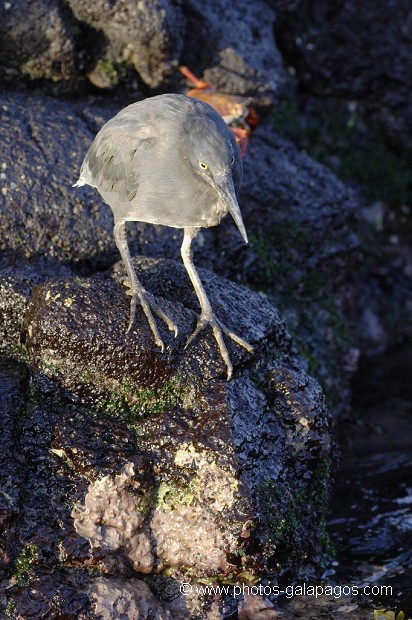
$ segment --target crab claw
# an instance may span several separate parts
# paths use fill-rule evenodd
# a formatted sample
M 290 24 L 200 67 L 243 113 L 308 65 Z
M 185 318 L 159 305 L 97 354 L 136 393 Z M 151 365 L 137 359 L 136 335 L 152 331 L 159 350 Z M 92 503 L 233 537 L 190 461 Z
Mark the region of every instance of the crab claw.
M 212 85 L 198 78 L 192 73 L 188 67 L 184 66 L 179 66 L 179 69 L 186 78 L 193 83 L 196 88 L 202 90 L 209 89 L 213 91 L 217 90 Z
M 235 127 L 231 127 L 231 129 L 235 135 L 236 141 L 239 147 L 240 151 L 241 158 L 244 158 L 245 156 L 249 140 L 250 133 L 246 130 L 241 128 Z

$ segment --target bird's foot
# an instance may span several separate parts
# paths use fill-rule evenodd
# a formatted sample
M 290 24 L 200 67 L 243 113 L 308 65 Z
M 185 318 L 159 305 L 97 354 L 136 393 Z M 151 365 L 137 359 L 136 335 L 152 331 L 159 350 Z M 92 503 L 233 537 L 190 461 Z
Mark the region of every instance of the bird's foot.
M 233 371 L 233 367 L 230 358 L 223 336 L 224 334 L 233 340 L 235 343 L 244 348 L 251 354 L 254 350 L 252 346 L 228 328 L 219 320 L 214 315 L 210 316 L 200 315 L 196 328 L 186 343 L 185 348 L 189 346 L 201 331 L 210 325 L 216 341 L 222 358 L 226 365 L 227 369 L 227 381 L 231 379 Z
M 145 314 L 157 345 L 163 353 L 164 348 L 164 344 L 160 336 L 152 311 L 161 319 L 165 322 L 170 331 L 173 331 L 175 338 L 178 334 L 178 329 L 176 325 L 162 310 L 155 300 L 153 295 L 142 288 L 135 292 L 127 277 L 123 280 L 123 284 L 127 289 L 126 294 L 131 296 L 130 315 L 128 327 L 126 333 L 130 331 L 133 325 L 138 301 L 140 301 L 141 306 Z

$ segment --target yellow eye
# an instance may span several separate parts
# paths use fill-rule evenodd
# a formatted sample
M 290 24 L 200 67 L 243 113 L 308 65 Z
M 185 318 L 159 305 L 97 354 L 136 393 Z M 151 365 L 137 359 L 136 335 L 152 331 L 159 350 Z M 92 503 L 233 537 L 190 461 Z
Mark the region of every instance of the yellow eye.
M 202 162 L 199 162 L 199 165 L 202 170 L 208 170 L 208 165 Z

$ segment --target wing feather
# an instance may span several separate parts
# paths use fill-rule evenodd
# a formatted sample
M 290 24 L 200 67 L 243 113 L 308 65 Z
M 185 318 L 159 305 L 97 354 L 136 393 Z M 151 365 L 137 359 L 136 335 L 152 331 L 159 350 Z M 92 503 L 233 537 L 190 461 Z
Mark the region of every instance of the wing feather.
M 150 149 L 151 142 L 157 138 L 152 130 L 136 119 L 123 119 L 115 117 L 102 128 L 91 145 L 86 155 L 80 172 L 79 185 L 88 184 L 97 189 L 102 194 L 115 193 L 119 202 L 131 200 L 138 191 L 139 181 L 139 173 L 136 167 L 136 161 L 140 153 L 146 149 Z

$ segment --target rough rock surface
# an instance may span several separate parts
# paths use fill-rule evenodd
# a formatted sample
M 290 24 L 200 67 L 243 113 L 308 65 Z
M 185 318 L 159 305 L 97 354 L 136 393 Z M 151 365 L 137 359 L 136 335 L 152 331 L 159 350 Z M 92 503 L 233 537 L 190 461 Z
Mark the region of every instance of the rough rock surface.
M 350 398 L 350 381 L 357 365 L 358 351 L 346 318 L 356 304 L 355 288 L 357 271 L 360 261 L 357 215 L 358 203 L 345 185 L 325 167 L 299 151 L 291 142 L 278 137 L 269 124 L 263 123 L 257 129 L 250 143 L 245 161 L 244 180 L 241 197 L 241 203 L 252 249 L 245 253 L 243 264 L 230 256 L 231 245 L 223 237 L 223 227 L 217 230 L 218 246 L 221 253 L 225 248 L 228 259 L 218 264 L 216 269 L 235 267 L 241 274 L 240 281 L 247 281 L 267 292 L 275 305 L 281 308 L 296 339 L 297 346 L 308 362 L 310 370 L 323 384 L 334 412 L 340 412 L 346 408 Z M 232 278 L 236 277 L 234 271 L 225 271 Z
M 3 577 L 5 569 L 9 566 L 12 559 L 17 536 L 16 531 L 17 521 L 20 513 L 19 498 L 20 481 L 23 477 L 22 464 L 15 450 L 15 437 L 18 425 L 16 413 L 24 407 L 24 401 L 28 386 L 28 374 L 23 365 L 12 363 L 9 359 L 1 358 L 0 363 L 0 379 L 1 393 L 0 414 L 2 429 L 0 436 L 0 486 L 1 490 L 0 499 L 0 581 Z
M 359 240 L 356 235 L 356 215 L 357 203 L 354 196 L 342 182 L 324 166 L 297 150 L 293 143 L 278 136 L 268 123 L 262 123 L 255 132 L 249 146 L 244 163 L 244 180 L 241 191 L 242 211 L 252 233 L 252 247 L 257 254 L 263 252 L 258 243 L 266 240 L 267 260 L 272 259 L 277 272 L 272 274 L 280 290 L 298 287 L 327 261 L 331 268 L 337 267 L 336 258 L 344 253 L 350 258 L 351 253 L 359 246 Z M 264 280 L 266 274 L 256 273 L 262 267 L 255 264 L 253 274 L 248 276 L 254 281 Z M 292 263 L 294 268 L 286 269 Z
M 3 2 L 0 6 L 0 78 L 7 81 L 14 82 L 22 76 L 32 80 L 45 79 L 53 82 L 68 80 L 74 77 L 77 70 L 75 56 L 75 42 L 72 30 L 61 7 L 61 3 L 56 0 L 14 0 L 10 2 Z
M 226 375 L 225 363 L 216 354 L 213 359 L 209 359 L 214 342 L 213 336 L 206 331 L 204 338 L 196 339 L 188 350 L 184 348 L 187 339 L 196 326 L 198 303 L 192 287 L 183 265 L 177 262 L 141 258 L 134 260 L 142 283 L 157 296 L 164 297 L 164 309 L 177 324 L 179 331 L 177 338 L 159 321 L 159 329 L 166 346 L 163 355 L 154 342 L 147 321 L 142 313 L 138 314 L 130 336 L 125 336 L 128 318 L 129 298 L 120 284 L 98 278 L 73 278 L 61 281 L 55 280 L 37 286 L 33 291 L 27 317 L 28 347 L 33 354 L 33 364 L 40 363 L 39 372 L 49 375 L 44 365 L 43 347 L 50 351 L 49 364 L 69 363 L 63 349 L 64 344 L 73 351 L 72 361 L 79 376 L 82 368 L 91 378 L 83 377 L 81 390 L 85 399 L 89 388 L 93 398 L 106 395 L 108 377 L 111 382 L 129 379 L 145 386 L 156 386 L 158 375 L 163 381 L 177 371 L 185 373 L 197 366 L 205 379 Z M 199 269 L 209 296 L 216 301 L 215 311 L 229 327 L 239 332 L 260 351 L 265 345 L 266 339 L 275 329 L 275 321 L 281 324 L 278 312 L 257 294 Z M 110 355 L 100 360 L 91 355 L 97 333 L 101 334 Z M 250 354 L 230 341 L 228 346 L 232 352 L 234 364 L 250 362 Z M 79 383 L 72 374 L 66 372 L 59 384 L 76 394 L 79 390 Z M 119 280 L 123 275 L 123 266 L 120 262 L 114 270 Z M 105 332 L 108 324 L 112 326 L 111 332 Z M 115 370 L 120 359 L 123 365 Z M 259 321 L 253 320 L 254 315 L 259 316 Z
M 47 98 L 9 93 L 1 96 L 1 111 L 2 139 L 0 148 L 1 172 L 1 195 L 0 248 L 5 263 L 5 255 L 13 262 L 18 257 L 28 258 L 39 255 L 55 262 L 93 264 L 95 269 L 104 253 L 106 264 L 111 250 L 115 251 L 112 230 L 112 216 L 110 210 L 101 201 L 90 199 L 86 204 L 82 198 L 82 192 L 77 192 L 71 187 L 77 178 L 78 166 L 90 143 L 95 127 L 89 129 L 87 115 L 82 117 L 82 108 Z M 100 123 L 104 122 L 104 117 L 100 117 Z
M 130 2 L 102 0 L 91 3 L 86 0 L 67 0 L 74 16 L 80 23 L 84 23 L 94 30 L 101 33 L 106 41 L 103 57 L 106 63 L 127 64 L 133 66 L 145 84 L 152 88 L 158 88 L 170 73 L 173 65 L 177 64 L 183 45 L 184 21 L 179 4 L 168 0 L 155 0 L 139 2 Z
M 24 345 L 25 335 L 25 318 L 27 305 L 33 286 L 40 282 L 57 276 L 72 275 L 70 268 L 61 264 L 57 264 L 41 258 L 35 261 L 15 256 L 10 260 L 10 255 L 6 255 L 0 258 L 0 265 L 4 263 L 10 265 L 0 269 L 0 352 L 4 355 L 9 355 L 15 358 L 27 359 Z
M 197 301 L 182 264 L 141 258 L 135 262 L 144 285 L 154 291 L 163 307 L 178 322 L 179 338 L 164 333 L 166 352 L 157 351 L 143 315 L 138 310 L 135 329 L 125 338 L 129 301 L 117 280 L 98 278 L 63 277 L 34 285 L 27 314 L 27 346 L 33 381 L 32 399 L 20 405 L 20 425 L 12 440 L 19 442 L 22 465 L 9 476 L 24 476 L 15 482 L 20 510 L 11 580 L 3 582 L 5 606 L 30 619 L 64 608 L 69 617 L 91 618 L 90 613 L 109 613 L 110 604 L 142 614 L 156 604 L 146 586 L 164 606 L 153 611 L 161 618 L 222 618 L 217 606 L 200 613 L 195 604 L 174 596 L 173 612 L 152 581 L 131 590 L 129 579 L 165 570 L 169 586 L 185 579 L 254 575 L 282 564 L 299 564 L 309 555 L 320 550 L 330 471 L 329 421 L 321 388 L 303 372 L 290 351 L 290 339 L 277 311 L 258 295 L 202 270 L 201 275 L 219 317 L 256 346 L 253 356 L 229 344 L 237 378 L 228 383 L 211 334 L 202 333 L 188 350 L 183 349 L 186 338 L 196 324 Z M 124 579 L 120 584 L 100 579 L 101 575 Z M 100 578 L 85 574 L 86 567 L 94 567 Z M 81 586 L 82 597 L 76 598 L 73 591 Z M 30 591 L 36 588 L 35 605 Z
M 181 64 L 188 64 L 195 72 L 210 67 L 205 78 L 216 82 L 216 86 L 228 92 L 253 95 L 266 104 L 278 99 L 291 86 L 274 38 L 275 13 L 264 1 L 249 3 L 244 0 L 231 5 L 221 0 L 205 3 L 192 0 L 185 2 L 166 0 L 132 2 L 101 0 L 91 3 L 84 0 L 68 0 L 63 4 L 53 0 L 32 0 L 28 3 L 20 1 L 6 2 L 0 7 L 1 77 L 9 82 L 40 83 L 51 92 L 69 92 L 93 86 L 101 90 L 114 90 L 118 86 L 125 87 L 131 92 L 137 92 L 139 88 L 167 91 L 184 88 L 184 80 L 176 68 Z M 27 19 L 21 20 L 23 10 Z
M 379 126 L 384 128 L 396 149 L 401 144 L 405 148 L 412 149 L 412 104 L 410 94 L 410 86 L 412 79 L 412 11 L 410 3 L 403 0 L 387 0 L 377 3 L 359 3 L 352 0 L 324 3 L 318 1 L 310 3 L 299 2 L 290 7 L 286 19 L 279 22 L 277 32 L 278 40 L 286 57 L 296 68 L 299 80 L 307 91 L 320 95 L 342 97 L 348 100 L 357 100 L 367 118 L 372 115 Z
M 224 92 L 253 95 L 260 101 L 267 104 L 277 100 L 290 89 L 289 78 L 286 72 L 274 38 L 275 13 L 265 1 L 228 3 L 223 0 L 214 0 L 206 3 L 199 0 L 188 0 L 185 10 L 188 19 L 183 60 L 194 70 L 199 67 L 206 68 L 203 78 Z
M 26 308 L 31 290 L 33 286 L 38 280 L 38 278 L 28 276 L 8 270 L 0 273 L 0 349 L 3 354 L 17 356 L 22 346 L 22 335 L 24 331 L 23 325 Z
M 94 612 L 100 620 L 113 620 L 117 618 L 127 619 L 132 618 L 136 620 L 144 620 L 149 617 L 155 620 L 173 620 L 170 612 L 164 610 L 159 603 L 155 599 L 148 586 L 142 581 L 135 579 L 127 581 L 120 579 L 105 579 L 101 578 L 92 583 L 89 589 L 89 594 L 94 604 Z

